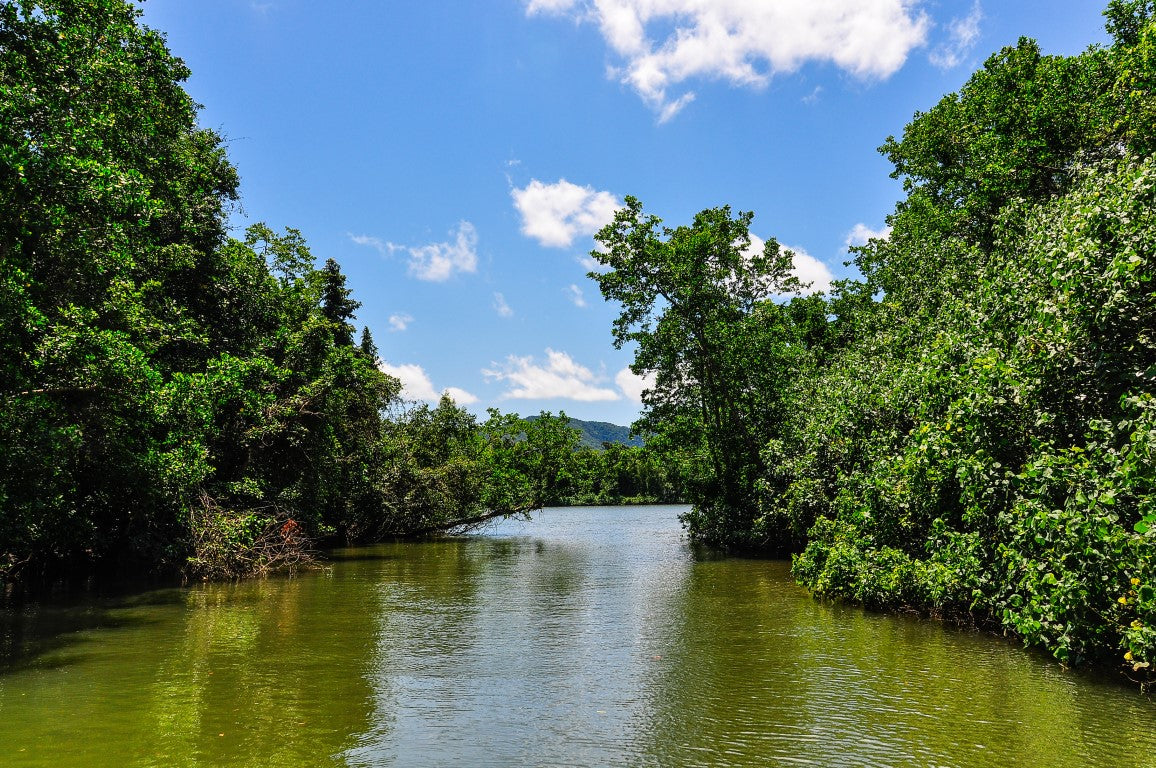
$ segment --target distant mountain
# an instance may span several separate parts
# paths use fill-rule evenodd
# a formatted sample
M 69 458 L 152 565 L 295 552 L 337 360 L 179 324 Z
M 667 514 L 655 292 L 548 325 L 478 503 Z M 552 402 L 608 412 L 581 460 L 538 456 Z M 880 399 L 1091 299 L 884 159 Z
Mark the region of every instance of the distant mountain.
M 606 422 L 586 421 L 570 418 L 570 426 L 581 432 L 579 447 L 598 449 L 603 449 L 603 443 L 616 443 L 628 446 L 643 446 L 642 438 L 631 438 L 629 427 L 614 424 Z M 528 420 L 535 420 L 538 416 L 528 416 Z
M 581 432 L 580 446 L 598 449 L 602 448 L 604 443 L 617 443 L 629 446 L 640 446 L 644 443 L 641 438 L 636 437 L 632 438 L 628 427 L 605 422 L 587 421 L 571 418 L 569 424 Z

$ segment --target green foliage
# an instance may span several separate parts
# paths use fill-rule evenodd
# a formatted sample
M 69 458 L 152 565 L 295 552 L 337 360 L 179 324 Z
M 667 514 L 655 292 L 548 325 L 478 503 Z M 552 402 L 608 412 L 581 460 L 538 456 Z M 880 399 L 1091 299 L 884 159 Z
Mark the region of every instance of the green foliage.
M 648 447 L 682 469 L 694 508 L 687 520 L 693 536 L 724 546 L 786 545 L 773 529 L 753 530 L 756 480 L 764 473 L 761 451 L 783 420 L 785 403 L 780 395 L 809 358 L 790 311 L 770 300 L 772 296 L 795 290 L 799 284 L 791 275 L 791 254 L 771 239 L 759 253 L 751 250 L 750 213 L 733 214 L 726 207 L 701 211 L 691 226 L 663 227 L 659 218 L 643 214 L 641 203 L 630 196 L 613 221 L 595 236 L 603 247 L 590 255 L 610 270 L 589 273 L 599 284 L 603 296 L 622 308 L 612 328 L 615 346 L 636 345 L 633 372 L 654 375 L 655 385 L 643 394 L 645 413 L 634 430 L 648 435 Z
M 574 456 L 569 475 L 548 500 L 552 506 L 675 503 L 685 501 L 686 496 L 682 474 L 678 466 L 667 461 L 665 457 L 642 446 L 629 446 L 617 443 L 606 443 L 602 449 L 580 448 Z
M 1078 57 L 1044 56 L 1035 41 L 1023 39 L 993 55 L 957 94 L 949 94 L 927 113 L 917 113 L 899 141 L 890 136 L 880 149 L 894 165 L 893 177 L 902 179 L 907 196 L 891 217 L 892 236 L 859 249 L 856 262 L 874 289 L 924 302 L 935 299 L 928 292 L 966 290 L 973 275 L 955 255 L 961 247 L 977 245 L 982 249 L 973 258 L 972 267 L 982 266 L 983 253 L 990 248 L 1001 209 L 1011 201 L 1041 199 L 1064 192 L 1077 162 L 1116 154 L 1113 86 L 1117 70 L 1108 52 L 1093 49 Z
M 123 560 L 165 561 L 175 555 L 169 543 L 177 532 L 174 510 L 159 490 L 167 480 L 166 464 L 154 449 L 156 389 L 170 372 L 203 353 L 214 297 L 187 303 L 187 289 L 219 272 L 220 263 L 202 256 L 222 243 L 224 216 L 238 182 L 213 133 L 196 129 L 194 105 L 179 84 L 188 71 L 164 50 L 162 37 L 135 24 L 136 11 L 123 2 L 9 2 L 0 7 L 0 194 L 6 202 L 0 220 L 5 364 L 0 401 L 1 451 L 5 457 L 0 483 L 6 539 L 0 569 L 10 569 L 42 555 L 66 561 L 91 561 L 115 550 Z
M 869 387 L 838 389 L 841 403 L 826 402 L 806 417 L 798 443 L 785 450 L 788 493 L 773 502 L 804 525 L 813 520 L 809 544 L 796 561 L 797 576 L 815 590 L 879 605 L 906 605 L 950 616 L 968 612 L 995 622 L 1071 664 L 1121 653 L 1121 643 L 1138 665 L 1152 659 L 1150 593 L 1135 590 L 1153 579 L 1148 523 L 1154 501 L 1151 412 L 1156 315 L 1152 282 L 1156 221 L 1151 215 L 1154 172 L 1151 161 L 1096 165 L 1079 173 L 1070 193 L 1048 202 L 1012 205 L 973 291 L 938 307 L 937 318 L 916 331 L 904 329 L 885 301 L 878 309 L 892 320 L 875 335 L 872 355 L 844 354 L 823 373 L 814 391 L 835 391 L 855 377 Z M 881 357 L 897 360 L 894 365 L 871 365 Z M 895 578 L 880 579 L 885 567 Z
M 794 573 L 815 592 L 880 608 L 905 608 L 1002 629 L 1070 664 L 1107 660 L 1146 676 L 1156 661 L 1154 541 L 1156 534 L 1156 471 L 1152 460 L 1156 404 L 1156 164 L 1153 159 L 1156 26 L 1151 2 L 1115 0 L 1104 13 L 1116 44 L 1071 57 L 1046 56 L 1028 39 L 993 55 L 959 92 L 946 97 L 882 146 L 907 194 L 889 218 L 890 234 L 853 250 L 864 280 L 839 282 L 830 296 L 767 301 L 786 291 L 789 257 L 772 242 L 760 258 L 747 253 L 749 213 L 732 218 L 727 208 L 704 211 L 689 228 L 665 229 L 632 198 L 598 237 L 605 251 L 592 254 L 610 271 L 591 275 L 622 310 L 613 328 L 616 345 L 637 344 L 634 370 L 656 376 L 640 427 L 652 434 L 646 446 L 684 466 L 694 508 L 687 520 L 692 534 L 712 543 L 795 550 Z
M 1150 0 L 1110 0 L 1104 13 L 1107 30 L 1120 45 L 1127 46 L 1135 46 L 1140 40 L 1145 28 L 1156 10 L 1156 5 Z
M 300 232 L 255 224 L 239 240 L 226 236 L 226 219 L 239 183 L 216 134 L 196 127 L 196 106 L 181 86 L 189 71 L 165 49 L 162 35 L 137 25 L 137 8 L 123 0 L 25 0 L 0 4 L 0 242 L 0 579 L 61 569 L 101 567 L 218 578 L 303 562 L 319 542 L 374 538 L 453 526 L 490 514 L 525 511 L 554 491 L 572 452 L 569 433 L 552 416 L 531 424 L 494 415 L 484 428 L 450 402 L 387 419 L 398 408 L 400 383 L 380 370 L 368 328 L 355 348 L 352 321 L 357 308 L 338 263 L 329 258 L 319 270 Z
M 486 421 L 479 423 L 473 415 L 457 406 L 445 395 L 435 409 L 421 404 L 398 413 L 387 425 L 387 490 L 384 500 L 387 516 L 372 510 L 350 530 L 350 538 L 377 539 L 383 536 L 471 528 L 493 518 L 526 514 L 558 499 L 559 489 L 569 482 L 578 438 L 566 415 L 543 413 L 529 420 L 490 409 Z
M 831 304 L 839 323 L 854 329 L 809 377 L 794 384 L 797 417 L 769 449 L 765 517 L 809 534 L 794 564 L 796 576 L 817 592 L 880 607 L 905 607 L 1000 627 L 1069 664 L 1108 660 L 1126 664 L 1129 673 L 1147 673 L 1154 657 L 1153 572 L 1154 476 L 1151 458 L 1156 349 L 1154 165 L 1149 157 L 1150 9 L 1146 3 L 1112 3 L 1107 14 L 1118 44 L 1068 59 L 1043 57 L 1029 40 L 992 58 L 961 92 L 914 119 L 902 138 L 884 146 L 909 192 L 891 219 L 892 235 L 857 250 L 866 279 L 863 289 L 844 284 Z M 879 295 L 878 301 L 841 302 L 850 291 Z

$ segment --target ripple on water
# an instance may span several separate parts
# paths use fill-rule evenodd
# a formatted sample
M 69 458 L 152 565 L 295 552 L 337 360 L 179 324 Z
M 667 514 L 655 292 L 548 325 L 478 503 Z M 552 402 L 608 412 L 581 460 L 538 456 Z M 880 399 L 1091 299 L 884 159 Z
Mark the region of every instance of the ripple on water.
M 699 556 L 681 539 L 675 508 L 547 509 L 531 523 L 507 521 L 477 536 L 338 552 L 328 569 L 296 578 L 183 590 L 180 598 L 81 609 L 94 618 L 50 622 L 65 629 L 47 641 L 21 640 L 26 655 L 0 679 L 0 763 L 18 766 L 561 766 L 1066 766 L 1156 767 L 1156 708 L 1129 689 L 1062 671 L 1005 641 L 904 617 L 882 616 L 813 600 L 791 581 L 787 563 Z

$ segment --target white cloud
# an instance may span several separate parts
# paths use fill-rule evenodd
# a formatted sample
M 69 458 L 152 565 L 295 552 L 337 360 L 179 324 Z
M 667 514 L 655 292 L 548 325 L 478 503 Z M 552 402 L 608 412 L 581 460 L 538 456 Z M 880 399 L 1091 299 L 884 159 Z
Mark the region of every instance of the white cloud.
M 596 190 L 589 186 L 579 186 L 563 179 L 550 185 L 534 179 L 525 187 L 512 189 L 511 193 L 515 206 L 522 218 L 521 233 L 547 247 L 569 247 L 577 236 L 590 236 L 612 220 L 615 212 L 622 204 L 609 192 Z
M 473 404 L 479 401 L 477 397 L 465 390 L 455 387 L 449 387 L 444 390 L 444 393 L 450 396 L 457 405 L 462 406 Z
M 690 79 L 719 79 L 740 86 L 764 86 L 775 73 L 794 71 L 809 61 L 829 62 L 859 78 L 887 78 L 901 67 L 912 49 L 924 44 L 931 23 L 925 13 L 916 11 L 916 0 L 730 0 L 526 0 L 527 15 L 554 14 L 597 23 L 607 44 L 622 60 L 622 66 L 610 68 L 610 74 L 634 89 L 663 121 L 670 119 L 695 98 L 691 90 L 673 96 L 671 91 Z
M 567 293 L 571 301 L 576 307 L 583 308 L 587 306 L 582 289 L 577 284 L 572 284 L 568 286 Z
M 655 385 L 655 373 L 649 373 L 644 376 L 640 376 L 634 373 L 628 368 L 624 368 L 615 375 L 615 382 L 626 398 L 632 401 L 641 403 L 643 390 L 652 389 Z
M 803 291 L 804 295 L 819 292 L 830 292 L 833 275 L 825 263 L 809 254 L 802 248 L 787 246 L 785 247 L 793 253 L 793 273 L 803 284 L 810 284 Z
M 979 37 L 980 31 L 979 25 L 983 15 L 979 0 L 974 0 L 973 7 L 966 17 L 954 18 L 947 26 L 949 38 L 928 55 L 932 65 L 944 70 L 951 69 L 961 64 L 973 48 Z
M 810 255 L 804 248 L 782 245 L 783 249 L 789 251 L 793 254 L 793 265 L 792 274 L 805 284 L 810 284 L 801 292 L 805 295 L 821 291 L 826 292 L 830 291 L 833 275 L 825 263 Z M 750 234 L 750 244 L 746 250 L 747 254 L 761 253 L 765 246 L 765 241 L 756 235 Z
M 531 356 L 510 355 L 504 364 L 493 363 L 494 368 L 481 371 L 488 380 L 505 381 L 511 388 L 502 395 L 512 399 L 546 399 L 561 398 L 587 402 L 621 400 L 621 395 L 613 390 L 599 385 L 601 379 L 587 368 L 578 364 L 566 353 L 546 348 L 547 361 L 541 365 Z
M 397 313 L 390 316 L 388 320 L 391 332 L 399 332 L 407 330 L 409 324 L 413 322 L 414 318 L 410 315 L 405 313 Z
M 458 405 L 469 405 L 477 402 L 479 398 L 464 390 L 453 387 L 444 388 L 440 392 L 436 390 L 427 374 L 421 366 L 413 364 L 392 365 L 382 361 L 379 366 L 382 371 L 400 380 L 402 384 L 402 395 L 408 399 L 435 403 L 439 401 L 443 393 L 450 395 Z
M 352 242 L 358 245 L 365 246 L 373 248 L 384 255 L 390 247 L 383 241 L 376 237 L 365 235 L 355 235 L 352 233 L 346 233 Z
M 436 282 L 446 281 L 456 273 L 475 273 L 477 268 L 477 256 L 476 249 L 478 238 L 475 227 L 469 221 L 461 221 L 456 231 L 450 231 L 451 241 L 417 246 L 407 246 L 385 241 L 375 236 L 347 234 L 352 242 L 359 245 L 373 248 L 382 254 L 402 252 L 408 255 L 410 274 L 420 280 Z
M 560 13 L 568 10 L 577 4 L 577 0 L 529 0 L 527 4 L 527 15 L 533 15 L 540 12 L 545 13 Z
M 499 292 L 494 292 L 494 303 L 493 305 L 496 312 L 501 318 L 509 318 L 513 316 L 514 312 L 505 299 L 503 294 Z
M 695 100 L 696 96 L 693 92 L 687 92 L 671 102 L 664 103 L 660 102 L 654 106 L 659 111 L 658 124 L 665 124 L 675 116 L 686 106 Z
M 605 267 L 589 255 L 580 255 L 576 257 L 576 261 L 588 272 L 606 271 L 606 267 Z
M 387 243 L 388 250 L 406 252 L 409 257 L 409 273 L 421 281 L 444 282 L 457 273 L 475 273 L 477 268 L 477 259 L 476 248 L 478 239 L 475 227 L 469 221 L 461 221 L 455 233 L 451 232 L 451 241 L 436 243 L 413 247 Z
M 879 230 L 875 230 L 862 223 L 857 223 L 848 233 L 845 239 L 845 245 L 848 247 L 865 245 L 870 239 L 885 239 L 890 236 L 891 229 L 889 226 Z

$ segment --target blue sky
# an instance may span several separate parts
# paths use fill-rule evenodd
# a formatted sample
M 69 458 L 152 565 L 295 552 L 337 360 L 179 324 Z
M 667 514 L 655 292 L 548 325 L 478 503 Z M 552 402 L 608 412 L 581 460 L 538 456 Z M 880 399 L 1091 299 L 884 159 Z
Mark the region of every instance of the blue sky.
M 222 133 L 242 179 L 242 209 L 233 218 L 238 230 L 255 221 L 302 230 L 318 260 L 338 259 L 361 306 L 356 320 L 373 331 L 386 368 L 403 379 L 413 399 L 434 398 L 445 389 L 478 414 L 490 406 L 526 415 L 552 409 L 580 418 L 628 424 L 638 415 L 640 382 L 626 370 L 633 354 L 612 347 L 609 327 L 616 313 L 586 276 L 593 233 L 628 194 L 672 226 L 687 223 L 698 210 L 725 204 L 755 213 L 752 232 L 796 249 L 800 274 L 816 284 L 852 274 L 844 264 L 848 241 L 881 230 L 901 191 L 877 147 L 913 117 L 961 85 L 989 54 L 1023 36 L 1037 38 L 1046 53 L 1071 54 L 1105 41 L 1099 1 L 1049 0 L 463 0 L 307 2 L 303 0 L 146 0 L 143 22 L 167 34 L 170 49 L 192 68 L 188 89 L 202 105 L 201 123 Z

